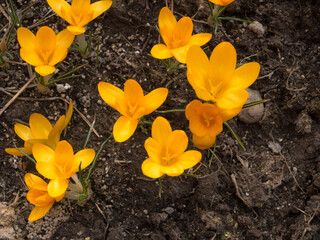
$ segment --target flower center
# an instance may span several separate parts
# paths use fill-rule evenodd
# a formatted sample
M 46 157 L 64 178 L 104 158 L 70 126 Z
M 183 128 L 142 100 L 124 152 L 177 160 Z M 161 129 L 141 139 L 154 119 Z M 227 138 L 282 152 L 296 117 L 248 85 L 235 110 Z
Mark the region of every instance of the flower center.
M 210 85 L 210 90 L 211 88 L 210 92 L 212 97 L 212 102 L 216 102 L 216 100 L 223 89 L 223 82 L 218 83 L 215 87 L 210 79 L 208 79 L 208 81 Z
M 209 127 L 211 123 L 214 118 L 214 117 L 209 115 L 206 113 L 204 113 L 203 118 L 203 120 L 206 126 L 206 127 L 210 128 Z
M 40 55 L 43 61 L 44 65 L 48 65 L 49 61 L 49 57 L 50 57 L 53 51 L 52 50 L 48 50 L 46 51 L 40 50 Z
M 163 156 L 161 160 L 162 160 L 161 163 L 162 165 L 166 165 L 166 166 L 170 165 L 174 163 L 177 156 L 177 154 L 174 154 L 167 151 L 169 150 L 166 150 L 166 152 L 165 156 Z

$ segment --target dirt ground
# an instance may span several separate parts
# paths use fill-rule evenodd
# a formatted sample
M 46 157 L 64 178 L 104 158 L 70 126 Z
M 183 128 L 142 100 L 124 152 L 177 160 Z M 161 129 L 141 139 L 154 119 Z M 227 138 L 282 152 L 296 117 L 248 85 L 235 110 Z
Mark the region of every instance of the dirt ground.
M 149 135 L 138 129 L 130 140 L 123 143 L 109 142 L 104 149 L 93 174 L 91 184 L 94 195 L 84 206 L 79 206 L 74 202 L 65 199 L 55 204 L 46 216 L 35 222 L 27 222 L 28 216 L 33 207 L 25 198 L 27 190 L 22 178 L 26 172 L 36 173 L 34 164 L 25 158 L 9 156 L 2 150 L 0 156 L 0 239 L 104 239 L 111 240 L 134 239 L 151 240 L 266 239 L 297 239 L 320 240 L 320 89 L 319 80 L 320 60 L 319 29 L 320 15 L 320 2 L 316 0 L 301 1 L 297 0 L 236 0 L 223 15 L 258 21 L 263 25 L 262 32 L 254 32 L 246 23 L 223 21 L 216 34 L 208 44 L 208 56 L 217 44 L 223 41 L 231 42 L 236 48 L 240 63 L 256 61 L 262 66 L 258 80 L 250 87 L 259 91 L 263 98 L 272 100 L 264 104 L 264 113 L 260 121 L 252 124 L 243 123 L 237 117 L 228 122 L 241 138 L 248 150 L 243 151 L 226 128 L 218 137 L 216 155 L 210 167 L 207 151 L 203 151 L 203 158 L 200 164 L 191 169 L 201 177 L 163 177 L 162 182 L 163 193 L 159 198 L 159 182 L 143 176 L 140 165 L 148 157 L 143 146 Z M 95 127 L 97 134 L 93 134 L 88 146 L 98 150 L 100 144 L 109 136 L 118 113 L 101 100 L 96 85 L 101 81 L 109 82 L 123 89 L 124 80 L 131 78 L 137 80 L 146 92 L 165 85 L 169 90 L 168 98 L 159 110 L 182 108 L 197 97 L 186 79 L 186 72 L 182 69 L 169 76 L 161 61 L 153 58 L 149 55 L 151 47 L 160 41 L 156 28 L 159 11 L 166 3 L 162 0 L 116 0 L 113 6 L 104 14 L 89 24 L 86 28 L 101 39 L 98 60 L 94 51 L 88 59 L 82 59 L 77 52 L 71 52 L 59 68 L 60 72 L 87 63 L 77 73 L 82 76 L 62 82 L 71 86 L 62 93 L 60 87 L 52 86 L 49 95 L 39 94 L 33 82 L 7 109 L 1 116 L 1 132 L 0 139 L 2 148 L 22 145 L 22 141 L 14 134 L 13 125 L 17 122 L 27 123 L 31 112 L 41 113 L 53 122 L 67 110 L 63 99 L 71 99 L 78 110 L 91 122 L 96 119 Z M 52 13 L 45 0 L 14 0 L 19 11 L 33 4 L 26 14 L 23 26 L 29 27 L 48 16 L 45 21 L 30 29 L 34 32 L 41 26 L 47 25 L 60 31 L 67 26 L 66 22 Z M 11 62 L 8 72 L 0 71 L 0 110 L 29 79 L 27 66 Z M 206 21 L 209 11 L 205 0 L 190 1 L 174 0 L 174 10 L 176 17 L 193 16 L 195 33 L 208 32 L 213 33 L 213 28 L 199 21 Z M 66 133 L 62 138 L 68 140 L 77 152 L 81 149 L 89 128 L 80 115 L 75 111 Z M 174 129 L 183 129 L 191 136 L 184 113 L 165 113 L 154 112 L 146 118 L 151 121 L 160 115 L 167 118 Z M 11 46 L 12 61 L 22 63 L 18 44 L 15 40 Z M 0 13 L 0 29 L 5 29 L 8 20 Z M 195 149 L 190 140 L 189 149 Z M 150 126 L 146 124 L 146 129 L 150 134 Z

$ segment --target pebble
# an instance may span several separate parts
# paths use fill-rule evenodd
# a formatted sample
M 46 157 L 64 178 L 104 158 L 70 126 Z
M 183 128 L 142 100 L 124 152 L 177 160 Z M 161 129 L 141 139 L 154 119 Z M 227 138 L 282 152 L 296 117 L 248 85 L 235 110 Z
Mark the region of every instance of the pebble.
M 268 141 L 268 147 L 273 151 L 271 152 L 279 154 L 281 152 L 282 148 L 280 144 L 275 142 L 270 141 L 269 143 Z
M 262 37 L 265 33 L 266 29 L 265 28 L 260 22 L 256 21 L 252 22 L 254 23 L 250 23 L 248 27 L 250 30 L 258 35 L 258 37 Z
M 168 207 L 164 209 L 165 212 L 169 214 L 172 214 L 175 210 L 175 209 L 171 207 Z
M 238 116 L 241 121 L 249 124 L 257 122 L 262 118 L 264 111 L 264 106 L 263 104 L 259 104 L 248 108 L 242 109 Z M 248 99 L 246 103 L 249 103 L 257 101 L 262 100 L 262 98 L 260 92 L 256 90 L 252 90 L 248 88 L 246 90 L 248 91 L 249 95 Z

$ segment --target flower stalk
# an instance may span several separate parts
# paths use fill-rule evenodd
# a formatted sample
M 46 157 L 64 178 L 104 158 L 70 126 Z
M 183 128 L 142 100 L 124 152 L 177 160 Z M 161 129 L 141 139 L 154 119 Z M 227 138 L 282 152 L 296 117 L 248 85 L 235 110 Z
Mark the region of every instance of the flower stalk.
M 88 50 L 88 44 L 85 38 L 85 36 L 83 32 L 82 34 L 78 35 L 76 35 L 76 40 L 78 44 L 80 52 L 83 58 L 84 56 L 84 58 L 88 57 L 89 53 L 87 50 Z

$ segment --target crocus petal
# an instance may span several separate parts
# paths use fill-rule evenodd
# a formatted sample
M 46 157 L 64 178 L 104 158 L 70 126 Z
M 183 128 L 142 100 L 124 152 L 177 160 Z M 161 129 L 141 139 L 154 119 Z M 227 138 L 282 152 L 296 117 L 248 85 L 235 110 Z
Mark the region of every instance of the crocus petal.
M 183 165 L 181 165 L 177 163 L 178 164 L 174 164 L 167 166 L 162 166 L 160 167 L 160 171 L 164 173 L 169 176 L 173 176 L 172 177 L 181 175 L 184 171 L 183 167 L 181 166 Z
M 179 155 L 183 153 L 186 149 L 188 145 L 188 138 L 185 132 L 181 130 L 176 130 L 172 132 L 167 139 L 166 144 L 166 148 L 168 152 L 168 153 L 173 154 Z
M 223 122 L 227 121 L 234 117 L 235 116 L 241 111 L 242 107 L 241 105 L 241 107 L 230 109 L 219 109 L 220 113 L 220 117 L 222 118 Z
M 29 139 L 33 138 L 31 130 L 29 127 L 22 124 L 16 123 L 14 126 L 14 130 L 19 137 L 25 141 L 29 140 Z
M 30 155 L 32 152 L 31 148 L 21 147 L 23 148 L 5 148 L 5 152 L 11 155 L 18 156 L 23 156 L 25 155 L 18 150 L 18 149 L 22 150 L 24 152 L 28 155 Z
M 72 146 L 66 141 L 64 141 L 66 140 L 58 142 L 58 143 L 55 150 L 55 164 L 59 166 L 65 167 L 66 169 L 66 170 L 72 168 L 72 167 L 74 160 L 74 154 Z M 70 168 L 66 168 L 67 165 Z
M 122 90 L 115 86 L 109 83 L 103 82 L 99 82 L 98 86 L 98 90 L 101 97 L 105 102 L 113 108 L 116 109 L 116 103 L 120 101 L 119 99 L 123 99 L 121 100 L 124 101 L 124 93 Z
M 178 157 L 177 164 L 179 164 L 184 168 L 182 169 L 187 169 L 192 167 L 199 163 L 202 157 L 202 154 L 198 151 L 194 150 L 190 150 L 183 153 Z
M 53 10 L 56 14 L 64 19 L 68 22 L 69 22 L 68 20 L 64 18 L 64 17 L 61 13 L 62 9 L 70 14 L 67 14 L 71 16 L 71 6 L 64 0 L 47 0 L 47 2 L 49 5 Z
M 245 64 L 235 70 L 234 74 L 229 84 L 229 87 L 239 88 L 243 88 L 243 89 L 247 88 L 254 83 L 258 76 L 260 71 L 260 67 L 259 63 L 255 62 L 252 62 Z
M 23 27 L 19 27 L 17 31 L 17 38 L 19 43 L 22 49 L 23 48 L 29 49 L 31 50 L 35 50 L 35 35 L 28 29 Z
M 54 199 L 48 195 L 47 190 L 43 191 L 34 189 L 32 189 L 27 193 L 26 197 L 29 202 L 37 206 L 45 206 L 55 201 L 54 200 Z
M 58 197 L 65 193 L 68 187 L 69 181 L 70 180 L 64 179 L 53 179 L 52 181 L 51 179 L 48 185 L 48 193 L 52 198 Z
M 54 31 L 49 27 L 45 26 L 42 26 L 37 32 L 35 40 L 35 44 L 38 51 L 42 52 L 46 53 L 51 52 L 55 49 L 56 45 L 56 35 Z
M 195 115 L 197 115 L 197 111 L 202 105 L 202 103 L 198 100 L 194 100 L 188 104 L 186 108 L 185 114 L 187 119 L 190 120 L 191 117 Z
M 159 59 L 165 59 L 173 57 L 173 56 L 170 50 L 166 45 L 162 44 L 158 44 L 154 46 L 153 46 L 150 53 L 151 53 L 152 57 Z
M 163 148 L 161 144 L 154 139 L 149 137 L 145 142 L 144 146 L 147 152 L 150 159 L 154 162 L 160 163 L 162 159 L 162 148 Z
M 89 11 L 83 14 L 78 24 L 77 25 L 78 27 L 82 27 L 86 25 L 91 21 L 92 21 L 94 13 L 92 10 L 89 10 Z
M 57 201 L 58 202 L 62 200 L 65 195 L 66 192 L 65 191 L 62 195 L 54 198 L 56 202 Z M 69 186 L 68 185 L 68 187 L 69 187 Z
M 219 95 L 219 96 L 216 103 L 218 107 L 218 108 L 227 109 L 239 108 L 239 107 L 244 105 L 247 100 L 248 96 L 248 92 L 247 91 L 243 89 L 231 88 L 232 89 L 228 89 Z
M 223 42 L 221 43 L 215 47 L 210 57 L 210 68 L 209 66 L 210 74 L 210 79 L 212 83 L 213 86 L 215 86 L 223 82 L 223 83 L 227 83 L 231 78 L 234 72 L 236 65 L 237 56 L 236 51 L 232 44 L 227 42 Z
M 90 7 L 90 0 L 72 0 L 71 6 L 71 10 L 75 15 L 79 15 L 85 11 L 87 11 Z
M 154 121 L 152 125 L 152 138 L 157 141 L 160 145 L 164 146 L 166 142 L 167 139 L 172 132 L 172 129 L 169 122 L 164 118 L 162 117 L 157 117 Z
M 74 37 L 75 37 L 68 29 L 64 29 L 64 30 L 58 33 L 56 37 L 56 47 L 60 47 L 69 48 L 73 41 L 74 41 Z
M 24 178 L 27 186 L 30 190 L 33 189 L 35 189 L 43 191 L 47 191 L 47 184 L 44 180 L 37 176 L 33 174 L 29 173 L 27 173 Z
M 58 120 L 51 131 L 50 132 L 48 136 L 48 145 L 53 149 L 55 149 L 56 145 L 59 141 L 60 140 L 60 136 L 64 128 L 65 124 L 65 117 L 63 114 Z
M 190 41 L 189 40 L 189 45 L 201 46 L 204 45 L 209 42 L 212 37 L 212 34 L 206 33 L 200 33 L 198 34 L 192 35 Z
M 144 96 L 143 91 L 141 87 L 138 82 L 132 79 L 130 79 L 126 81 L 124 87 L 124 100 L 131 106 L 139 106 L 143 105 Z
M 195 135 L 194 134 L 192 139 L 194 144 L 197 148 L 198 148 L 202 150 L 207 149 L 213 146 L 215 142 L 216 138 L 217 137 L 211 137 L 208 135 L 207 135 L 200 137 Z
M 41 75 L 42 76 L 46 76 L 52 74 L 56 69 L 55 67 L 47 65 L 43 65 L 45 66 L 37 66 L 35 69 L 35 71 Z
M 90 6 L 90 10 L 94 12 L 92 19 L 92 20 L 96 18 L 111 7 L 112 3 L 112 1 L 110 0 L 106 0 L 104 1 L 99 1 L 91 4 Z
M 163 28 L 167 28 L 171 35 L 177 23 L 176 19 L 170 9 L 166 7 L 163 7 L 160 12 L 158 20 L 159 24 L 160 31 Z
M 190 45 L 187 45 L 183 46 L 179 48 L 171 49 L 171 52 L 172 54 L 176 59 L 178 61 L 181 63 L 185 64 L 186 62 L 187 54 L 190 47 Z
M 21 48 L 20 51 L 20 55 L 23 60 L 33 66 L 39 66 L 44 64 L 42 60 L 36 51 L 32 49 L 25 48 Z
M 34 157 L 37 162 L 52 163 L 54 160 L 54 151 L 49 147 L 45 145 L 40 143 L 35 143 L 32 148 L 32 152 Z
M 52 125 L 50 123 L 47 118 L 46 119 L 43 115 L 36 113 L 34 113 L 30 115 L 29 123 L 32 134 L 33 135 L 35 139 L 47 139 L 49 134 L 52 129 Z
M 90 165 L 92 162 L 95 156 L 95 151 L 92 149 L 83 149 L 75 154 L 74 159 L 75 164 L 76 162 L 76 166 L 74 166 L 78 172 L 78 169 L 80 162 L 81 164 L 81 169 L 83 169 Z
M 77 35 L 84 33 L 86 30 L 83 26 L 77 26 L 69 25 L 71 26 L 67 26 L 67 30 L 71 32 L 72 34 Z
M 71 101 L 70 100 L 68 110 L 66 115 L 64 128 L 68 125 L 71 119 L 73 111 L 73 105 Z
M 198 135 L 199 136 L 203 136 L 207 134 L 208 134 L 209 128 L 208 130 L 208 126 L 206 126 L 202 118 L 203 117 L 198 114 L 197 114 L 193 116 L 189 119 L 189 125 L 190 131 L 194 134 Z
M 188 17 L 182 17 L 175 26 L 173 33 L 173 48 L 178 48 L 184 46 L 189 43 L 193 30 L 193 24 L 192 20 Z M 174 39 L 175 41 L 176 39 L 177 43 L 175 43 Z
M 67 48 L 66 48 L 62 46 L 58 47 L 56 47 L 53 52 L 51 56 L 50 57 L 48 65 L 53 66 L 60 62 L 66 58 L 68 52 Z
M 141 168 L 144 175 L 151 178 L 157 178 L 161 177 L 164 173 L 160 171 L 161 167 L 159 164 L 158 164 L 149 159 L 146 159 L 142 164 Z
M 159 88 L 152 91 L 144 97 L 145 109 L 145 115 L 147 115 L 151 113 L 157 109 L 163 104 L 167 97 L 168 93 L 168 89 L 166 88 Z
M 31 212 L 29 216 L 28 221 L 35 221 L 41 218 L 49 211 L 52 206 L 54 202 L 51 203 L 51 204 L 44 206 L 38 207 L 36 206 Z
M 54 162 L 37 162 L 36 167 L 37 171 L 43 176 L 46 178 L 51 179 L 57 179 L 59 177 L 59 173 L 58 170 L 55 165 Z
M 209 67 L 210 69 L 209 61 L 207 56 L 202 49 L 198 46 L 191 46 L 187 54 L 187 77 L 189 82 L 194 89 L 200 87 L 204 89 L 205 91 L 210 92 L 210 85 L 208 80 L 209 78 Z
M 138 119 L 132 119 L 125 116 L 121 116 L 116 122 L 113 128 L 113 132 L 114 138 L 117 142 L 123 142 L 127 140 L 132 136 L 135 131 L 137 127 L 138 121 Z

